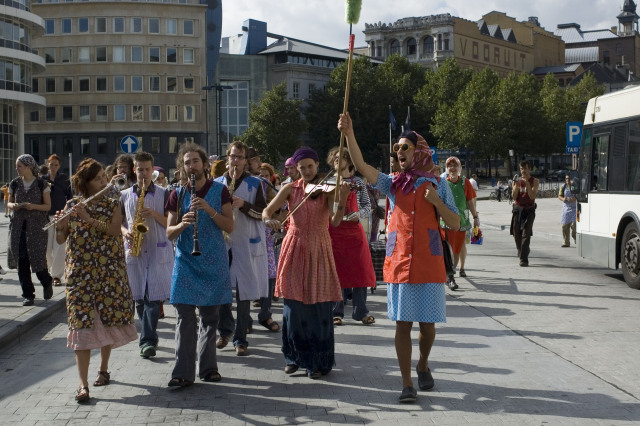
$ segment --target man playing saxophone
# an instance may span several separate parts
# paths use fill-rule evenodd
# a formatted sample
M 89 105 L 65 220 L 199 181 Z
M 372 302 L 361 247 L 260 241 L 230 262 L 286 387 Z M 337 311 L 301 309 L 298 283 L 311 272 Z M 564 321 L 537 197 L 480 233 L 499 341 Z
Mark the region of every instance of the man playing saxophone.
M 152 177 L 154 169 L 154 160 L 152 155 L 146 152 L 137 152 L 134 158 L 134 165 L 137 179 L 133 186 L 121 192 L 121 201 L 123 220 L 121 230 L 125 239 L 127 271 L 141 326 L 139 346 L 141 358 L 149 358 L 155 356 L 158 343 L 158 336 L 156 330 L 162 304 L 170 295 L 171 281 L 174 259 L 173 247 L 166 235 L 168 210 L 164 209 L 170 194 L 169 190 L 154 184 Z

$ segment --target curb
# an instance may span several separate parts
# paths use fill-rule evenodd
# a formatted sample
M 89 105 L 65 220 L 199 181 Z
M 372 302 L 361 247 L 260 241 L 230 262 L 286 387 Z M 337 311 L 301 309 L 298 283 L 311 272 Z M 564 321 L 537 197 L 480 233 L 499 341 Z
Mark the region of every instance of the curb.
M 535 230 L 535 223 L 534 225 L 534 231 L 533 236 L 541 236 L 547 239 L 558 240 L 562 241 L 562 235 L 558 234 L 549 233 Z M 501 225 L 482 223 L 480 228 L 487 228 L 502 231 L 510 230 L 510 225 Z
M 10 321 L 0 329 L 0 348 L 5 348 L 16 340 L 19 341 L 22 336 L 57 312 L 63 310 L 65 305 L 65 294 L 63 291 L 61 295 L 34 308 L 14 319 Z

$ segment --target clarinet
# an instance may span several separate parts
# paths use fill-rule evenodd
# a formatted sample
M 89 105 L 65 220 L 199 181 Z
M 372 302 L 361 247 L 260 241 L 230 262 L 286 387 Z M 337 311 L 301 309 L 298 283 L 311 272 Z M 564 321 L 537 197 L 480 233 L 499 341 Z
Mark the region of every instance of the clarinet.
M 195 220 L 193 224 L 193 249 L 191 255 L 194 256 L 200 256 L 201 254 L 199 241 L 198 236 L 198 213 L 195 209 Z M 190 178 L 191 186 L 191 204 L 196 197 L 195 184 L 195 174 L 191 174 L 191 180 Z

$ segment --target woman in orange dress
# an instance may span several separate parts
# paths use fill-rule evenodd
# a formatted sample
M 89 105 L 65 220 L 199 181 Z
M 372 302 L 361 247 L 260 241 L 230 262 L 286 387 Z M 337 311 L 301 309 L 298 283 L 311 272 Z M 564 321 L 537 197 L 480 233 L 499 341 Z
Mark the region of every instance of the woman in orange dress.
M 315 379 L 330 372 L 335 362 L 334 350 L 333 303 L 342 300 L 341 288 L 335 266 L 327 223 L 330 221 L 333 226 L 339 225 L 344 215 L 345 201 L 350 190 L 347 182 L 340 187 L 336 212 L 332 213 L 334 198 L 333 192 L 319 192 L 316 197 L 309 197 L 291 217 L 288 231 L 283 241 L 279 261 L 276 281 L 275 296 L 283 298 L 282 351 L 286 360 L 285 374 L 292 374 L 301 367 L 305 368 L 309 377 Z M 268 227 L 279 230 L 282 224 L 270 217 L 286 203 L 291 211 L 297 207 L 305 196 L 305 187 L 316 180 L 319 162 L 318 154 L 310 148 L 304 147 L 297 150 L 293 157 L 302 178 L 289 185 L 284 186 L 262 213 L 262 217 Z

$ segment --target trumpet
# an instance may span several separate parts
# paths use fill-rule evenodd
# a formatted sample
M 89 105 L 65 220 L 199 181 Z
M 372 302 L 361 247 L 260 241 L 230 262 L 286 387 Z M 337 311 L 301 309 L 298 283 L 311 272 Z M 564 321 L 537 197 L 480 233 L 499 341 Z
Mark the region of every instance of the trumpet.
M 118 186 L 116 182 L 108 185 L 100 191 L 84 200 L 80 201 L 77 205 L 87 205 L 94 199 L 109 192 L 114 186 Z M 69 216 L 73 213 L 73 209 L 70 209 L 65 212 L 59 217 L 46 224 L 42 229 L 47 230 L 52 226 L 56 224 Z
M 198 236 L 198 211 L 194 209 L 195 215 L 195 220 L 193 224 L 193 249 L 191 255 L 194 256 L 200 256 L 201 254 L 199 241 Z M 195 174 L 191 174 L 190 183 L 191 181 L 191 199 L 192 203 L 196 197 L 195 182 Z
M 127 188 L 127 180 L 125 176 L 126 175 L 117 175 L 117 177 L 114 184 L 120 191 Z

